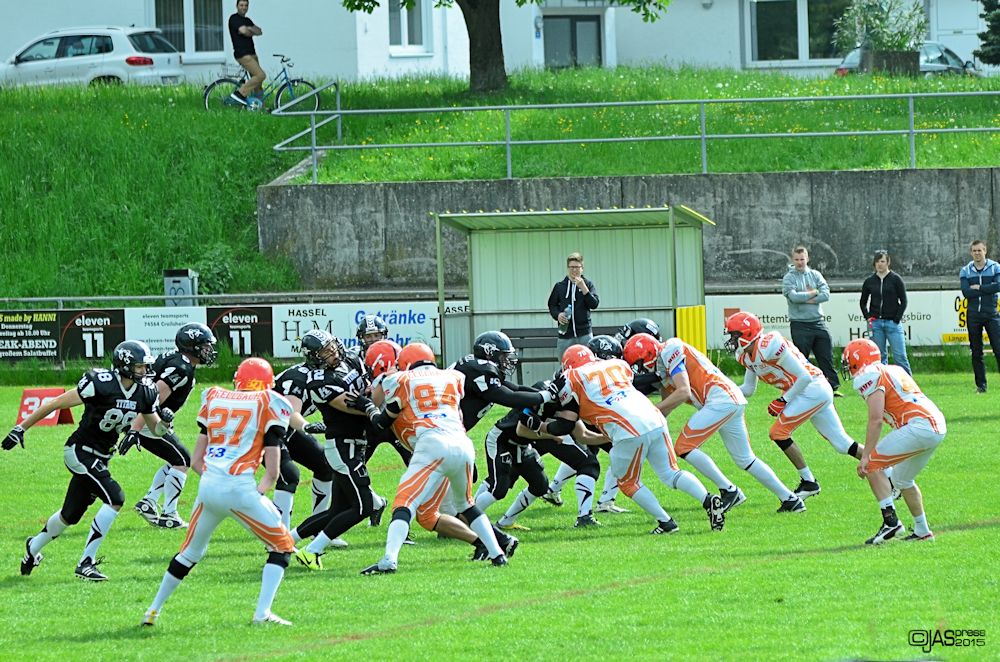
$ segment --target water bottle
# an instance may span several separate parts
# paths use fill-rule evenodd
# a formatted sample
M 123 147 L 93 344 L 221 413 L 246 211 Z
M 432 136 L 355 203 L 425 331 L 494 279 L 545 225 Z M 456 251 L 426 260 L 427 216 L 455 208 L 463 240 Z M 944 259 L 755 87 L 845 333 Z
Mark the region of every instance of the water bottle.
M 561 323 L 558 325 L 559 333 L 564 334 L 569 328 L 573 310 L 573 305 L 571 302 L 563 312 L 563 314 L 567 319 L 567 323 Z

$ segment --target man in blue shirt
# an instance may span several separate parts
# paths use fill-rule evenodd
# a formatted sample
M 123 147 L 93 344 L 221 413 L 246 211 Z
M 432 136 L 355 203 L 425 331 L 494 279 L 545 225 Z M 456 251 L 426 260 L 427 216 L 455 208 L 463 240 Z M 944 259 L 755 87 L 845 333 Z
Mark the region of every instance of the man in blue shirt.
M 986 394 L 987 388 L 986 372 L 983 357 L 983 346 L 982 333 L 986 332 L 1000 372 L 1000 314 L 998 314 L 998 291 L 1000 291 L 1000 264 L 987 258 L 987 246 L 984 241 L 977 239 L 970 244 L 970 253 L 973 259 L 960 271 L 961 290 L 968 303 L 967 314 L 967 325 L 972 362 L 977 392 Z

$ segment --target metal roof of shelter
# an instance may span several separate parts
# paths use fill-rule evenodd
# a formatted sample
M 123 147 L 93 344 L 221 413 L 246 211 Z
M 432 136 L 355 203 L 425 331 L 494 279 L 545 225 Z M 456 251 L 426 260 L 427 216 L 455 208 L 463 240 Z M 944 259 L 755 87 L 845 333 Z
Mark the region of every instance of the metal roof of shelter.
M 673 222 L 678 227 L 699 227 L 706 224 L 714 225 L 713 221 L 684 204 L 651 208 L 554 210 L 537 211 L 533 210 L 502 212 L 486 212 L 481 210 L 477 212 L 447 212 L 436 215 L 442 222 L 456 229 L 473 232 L 478 230 L 489 231 L 571 228 L 632 227 L 665 226 L 670 224 L 670 212 L 673 211 Z

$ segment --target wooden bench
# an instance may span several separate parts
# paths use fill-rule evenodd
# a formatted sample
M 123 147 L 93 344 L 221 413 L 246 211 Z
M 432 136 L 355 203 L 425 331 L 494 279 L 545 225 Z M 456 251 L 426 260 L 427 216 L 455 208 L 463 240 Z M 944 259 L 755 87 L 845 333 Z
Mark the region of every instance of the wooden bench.
M 519 358 L 517 369 L 517 382 L 522 383 L 523 376 L 521 363 L 558 363 L 562 357 L 556 355 L 556 345 L 558 334 L 558 330 L 555 326 L 538 328 L 523 328 L 501 329 L 510 339 L 514 348 L 518 350 Z M 613 336 L 622 328 L 619 326 L 593 326 L 592 331 L 593 335 L 609 335 Z M 524 350 L 549 350 L 544 353 L 535 353 L 531 356 L 524 356 Z

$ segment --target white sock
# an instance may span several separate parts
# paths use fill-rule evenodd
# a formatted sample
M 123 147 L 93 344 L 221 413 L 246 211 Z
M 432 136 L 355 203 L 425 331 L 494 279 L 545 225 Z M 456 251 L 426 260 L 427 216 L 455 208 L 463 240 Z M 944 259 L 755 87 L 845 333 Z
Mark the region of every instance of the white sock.
M 390 523 L 387 530 L 386 550 L 384 558 L 392 563 L 398 563 L 398 557 L 400 549 L 403 545 L 409 531 L 409 523 L 401 519 L 393 519 Z
M 606 503 L 615 499 L 619 491 L 617 480 L 614 476 L 609 467 L 605 472 L 605 476 L 603 490 L 599 499 L 599 503 Z
M 707 494 L 707 490 L 694 475 L 686 471 L 680 470 L 674 478 L 670 487 L 681 491 L 688 494 L 697 499 L 698 503 L 702 504 Z
M 314 478 L 312 482 L 313 506 L 312 515 L 324 512 L 329 509 L 332 495 L 332 481 L 320 481 Z
M 330 539 L 324 532 L 320 532 L 306 548 L 306 551 L 317 554 L 322 554 L 330 543 Z
M 484 512 L 492 505 L 497 502 L 496 498 L 488 489 L 484 489 L 485 483 L 483 483 L 475 497 L 475 504 L 478 509 Z
M 593 513 L 593 500 L 596 489 L 596 481 L 592 476 L 577 475 L 575 483 L 575 488 L 578 504 L 578 516 L 582 516 Z
M 778 497 L 782 502 L 787 500 L 792 497 L 793 493 L 784 485 L 769 466 L 759 458 L 755 458 L 747 471 L 753 477 Z
M 568 480 L 576 474 L 576 471 L 564 463 L 561 463 L 554 477 L 549 484 L 549 491 L 557 493 L 561 491 Z
M 144 498 L 154 503 L 158 503 L 163 490 L 170 469 L 170 465 L 166 464 L 159 468 L 153 477 L 151 485 Z
M 486 514 L 482 514 L 468 525 L 477 535 L 486 547 L 491 559 L 503 553 L 497 541 L 490 522 Z
M 162 511 L 162 515 L 176 514 L 179 503 L 179 496 L 184 487 L 187 477 L 187 473 L 171 467 L 167 473 L 167 478 L 163 488 L 164 501 Z
M 894 507 L 894 501 L 891 495 L 881 500 L 880 499 L 879 504 L 880 508 L 885 509 L 885 508 Z
M 33 555 L 37 555 L 43 547 L 57 537 L 69 526 L 62 521 L 59 510 L 50 517 L 40 533 L 33 537 L 30 543 L 30 550 Z
M 275 506 L 281 514 L 281 519 L 282 523 L 286 528 L 290 528 L 290 521 L 294 500 L 294 493 L 282 490 L 275 490 L 273 494 L 272 500 Z
M 260 592 L 254 617 L 256 619 L 264 619 L 270 611 L 273 601 L 284 575 L 284 568 L 274 563 L 265 563 L 262 573 L 262 580 Z
M 501 519 L 505 526 L 514 522 L 521 512 L 528 508 L 537 498 L 525 488 L 518 495 L 506 511 Z
M 302 539 L 297 530 L 298 529 L 291 529 L 290 534 L 292 538 L 294 543 L 297 544 L 302 541 Z
M 731 491 L 736 488 L 733 484 L 721 471 L 710 457 L 699 449 L 693 449 L 683 458 L 690 464 L 719 488 L 724 490 Z
M 97 552 L 106 535 L 118 514 L 116 510 L 107 504 L 103 504 L 94 519 L 91 525 L 91 530 L 82 556 L 80 562 L 87 558 L 95 561 Z
M 809 467 L 807 466 L 798 470 L 799 475 L 803 480 L 811 482 L 815 482 L 815 478 L 812 473 Z
M 918 516 L 914 516 L 914 533 L 919 536 L 925 536 L 930 534 L 930 530 L 927 521 L 925 513 Z
M 662 507 L 648 487 L 642 485 L 637 492 L 631 496 L 632 500 L 657 521 L 666 521 L 671 518 Z
M 174 591 L 180 584 L 182 580 L 176 577 L 168 571 L 165 572 L 158 591 L 149 609 L 152 610 L 160 611 L 166 601 Z

